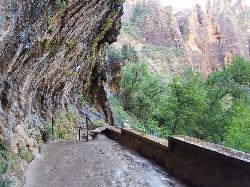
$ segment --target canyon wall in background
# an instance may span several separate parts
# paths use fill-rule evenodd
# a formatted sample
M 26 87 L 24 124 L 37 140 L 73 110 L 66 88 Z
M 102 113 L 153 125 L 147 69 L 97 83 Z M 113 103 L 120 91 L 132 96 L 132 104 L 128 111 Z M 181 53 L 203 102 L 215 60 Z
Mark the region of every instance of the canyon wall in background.
M 204 9 L 199 5 L 194 5 L 192 10 L 184 10 L 177 13 L 173 14 L 171 7 L 162 7 L 157 1 L 127 0 L 125 3 L 125 13 L 123 17 L 123 22 L 122 31 L 118 38 L 118 43 L 114 45 L 119 48 L 126 43 L 132 44 L 139 53 L 141 61 L 148 61 L 154 71 L 166 74 L 179 73 L 190 67 L 197 72 L 201 73 L 205 78 L 212 72 L 219 71 L 229 63 L 231 58 L 237 55 L 241 55 L 246 59 L 250 60 L 250 7 L 245 6 L 240 0 L 235 3 L 229 0 L 220 0 L 208 1 Z

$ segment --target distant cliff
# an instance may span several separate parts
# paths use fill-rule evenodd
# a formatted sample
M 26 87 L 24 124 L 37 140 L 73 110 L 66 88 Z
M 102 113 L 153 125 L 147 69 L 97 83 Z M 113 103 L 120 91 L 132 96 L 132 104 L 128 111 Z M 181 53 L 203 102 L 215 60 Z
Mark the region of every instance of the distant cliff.
M 220 70 L 228 64 L 233 56 L 240 55 L 247 59 L 250 59 L 250 7 L 245 6 L 240 0 L 233 4 L 231 0 L 215 0 L 212 2 L 208 1 L 204 11 L 199 5 L 195 5 L 192 10 L 185 10 L 181 11 L 176 14 L 172 13 L 171 7 L 163 7 L 156 1 L 151 0 L 147 1 L 139 0 L 127 0 L 125 4 L 125 13 L 123 17 L 123 22 L 122 31 L 118 38 L 118 43 L 114 45 L 120 49 L 123 43 L 131 43 L 138 50 L 140 58 L 149 62 L 153 70 L 160 73 L 170 75 L 174 72 L 181 72 L 190 67 L 194 70 L 201 73 L 206 78 L 211 72 Z
M 188 46 L 189 55 L 191 58 L 191 64 L 194 69 L 206 76 L 212 72 L 221 70 L 228 63 L 233 56 L 240 55 L 246 59 L 250 59 L 250 7 L 243 5 L 241 1 L 237 1 L 234 5 L 230 0 L 215 0 L 212 4 L 209 0 L 207 3 L 204 12 L 197 4 L 192 10 L 180 12 L 176 15 L 179 26 L 184 39 Z

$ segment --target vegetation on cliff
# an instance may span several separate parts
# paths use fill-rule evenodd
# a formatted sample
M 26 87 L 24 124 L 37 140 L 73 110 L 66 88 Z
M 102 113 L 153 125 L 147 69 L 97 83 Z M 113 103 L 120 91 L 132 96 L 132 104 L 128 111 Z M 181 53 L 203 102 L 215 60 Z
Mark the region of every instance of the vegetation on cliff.
M 17 165 L 17 159 L 15 155 L 10 153 L 6 147 L 4 146 L 2 142 L 0 142 L 0 186 L 7 187 L 12 185 L 13 184 L 13 180 L 11 176 L 10 177 L 10 172 L 12 171 L 16 171 L 18 170 Z
M 136 123 L 138 128 L 148 133 L 165 138 L 172 135 L 188 135 L 212 142 L 226 145 L 246 152 L 250 152 L 249 140 L 248 135 L 250 134 L 249 127 L 249 122 L 250 110 L 247 95 L 247 90 L 250 84 L 250 64 L 240 57 L 238 57 L 232 60 L 231 64 L 222 71 L 211 74 L 207 80 L 203 79 L 200 75 L 188 70 L 184 75 L 175 75 L 171 81 L 167 81 L 162 77 L 151 72 L 145 63 L 129 63 L 122 68 L 122 78 L 120 82 L 121 90 L 119 96 L 121 104 L 126 112 L 131 113 L 137 117 L 140 123 Z

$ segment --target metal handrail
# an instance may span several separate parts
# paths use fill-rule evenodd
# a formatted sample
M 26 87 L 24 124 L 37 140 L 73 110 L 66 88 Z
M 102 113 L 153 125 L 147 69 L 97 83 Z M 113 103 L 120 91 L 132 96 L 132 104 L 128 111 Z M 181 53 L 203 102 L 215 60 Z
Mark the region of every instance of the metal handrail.
M 87 117 L 89 116 L 85 115 L 85 118 L 86 122 L 85 120 L 86 124 L 86 131 L 87 129 L 86 141 L 90 140 L 88 139 L 89 137 L 89 121 L 92 125 L 96 125 Z M 81 127 L 78 128 L 78 132 L 79 142 L 81 139 Z
M 54 118 L 52 116 L 52 134 L 53 142 L 55 140 L 54 131 Z
M 86 114 L 85 116 L 86 124 L 86 128 L 87 132 L 86 139 L 88 142 L 89 138 L 88 140 L 89 134 L 89 121 L 93 126 L 94 124 L 87 116 Z M 81 127 L 79 127 L 78 131 L 79 135 L 78 133 L 79 140 L 81 140 Z
M 93 125 L 95 126 L 95 124 L 89 119 L 87 115 L 85 115 L 86 123 L 87 136 L 86 134 L 87 138 L 86 137 L 87 142 L 89 139 L 88 138 L 89 134 L 88 130 L 89 132 L 89 122 Z M 55 122 L 53 116 L 52 119 L 52 140 L 55 141 L 55 135 L 54 130 Z M 80 141 L 81 139 L 81 127 L 78 127 L 78 135 Z
M 87 132 L 86 139 L 88 142 L 89 138 L 88 140 L 89 134 L 89 122 L 93 125 L 95 124 L 89 119 L 87 115 L 85 116 L 86 122 L 86 126 Z M 79 140 L 81 140 L 80 135 L 80 127 L 79 130 Z

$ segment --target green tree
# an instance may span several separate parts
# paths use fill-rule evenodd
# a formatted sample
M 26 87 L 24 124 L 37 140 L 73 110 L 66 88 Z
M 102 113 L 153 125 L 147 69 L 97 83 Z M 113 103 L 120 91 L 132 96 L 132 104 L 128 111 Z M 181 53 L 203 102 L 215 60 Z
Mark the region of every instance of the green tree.
M 122 80 L 120 81 L 121 93 L 121 98 L 124 105 L 124 107 L 125 111 L 130 110 L 134 107 L 133 100 L 134 102 L 134 96 L 139 92 L 138 90 L 138 86 L 142 83 L 144 75 L 147 74 L 148 69 L 145 63 L 139 63 L 137 64 L 129 64 L 125 65 L 122 69 Z
M 174 76 L 170 83 L 167 85 L 165 80 L 161 77 L 151 72 L 145 63 L 129 64 L 125 65 L 122 69 L 122 79 L 120 83 L 121 89 L 120 97 L 125 110 L 132 113 L 144 124 L 143 128 L 147 132 L 161 137 L 165 137 L 176 134 L 181 135 L 188 135 L 212 142 L 216 143 L 225 144 L 245 151 L 248 150 L 249 142 L 246 137 L 249 135 L 249 98 L 247 95 L 250 84 L 250 64 L 240 57 L 236 57 L 229 66 L 220 72 L 216 72 L 210 75 L 207 80 L 203 79 L 200 75 L 194 73 L 190 70 L 182 75 Z
M 145 0 L 143 2 L 139 3 L 136 4 L 133 10 L 132 16 L 130 20 L 132 24 L 136 24 L 139 21 L 143 21 L 143 19 L 146 15 L 147 11 L 147 4 Z
M 138 53 L 135 49 L 131 44 L 123 44 L 121 51 L 122 57 L 122 59 L 126 62 L 137 63 L 139 62 Z
M 157 121 L 158 125 L 163 129 L 165 133 L 162 133 L 162 136 L 165 136 L 177 134 L 186 134 L 196 136 L 199 134 L 199 129 L 197 123 L 202 117 L 207 106 L 206 97 L 207 92 L 206 91 L 204 82 L 199 75 L 197 75 L 189 71 L 184 78 L 176 75 L 168 86 L 168 92 L 167 96 L 163 102 L 161 102 L 158 112 L 154 114 L 153 120 Z
M 109 62 L 113 62 L 115 60 L 119 60 L 121 57 L 121 52 L 113 46 L 111 45 L 110 45 L 107 50 L 107 58 Z
M 123 60 L 128 60 L 129 56 L 129 48 L 128 44 L 123 44 L 121 51 L 122 56 Z
M 203 124 L 203 130 L 201 138 L 210 141 L 217 143 L 222 143 L 226 129 L 232 119 L 236 115 L 238 108 L 238 106 L 241 102 L 246 96 L 244 89 L 249 87 L 250 81 L 250 64 L 240 57 L 237 57 L 233 59 L 231 64 L 222 71 L 214 73 L 210 75 L 207 81 L 208 99 L 208 107 L 203 118 L 201 120 L 200 124 Z
M 250 110 L 249 108 L 245 108 L 237 114 L 230 123 L 230 124 L 227 128 L 227 130 L 225 134 L 224 145 L 240 150 L 250 153 L 250 137 L 249 139 L 250 133 Z
M 162 79 L 162 78 L 152 73 L 148 68 L 147 64 L 143 63 L 131 63 L 133 64 L 128 64 L 123 67 L 122 72 L 122 79 L 120 83 L 121 88 L 121 92 L 120 97 L 122 101 L 125 110 L 130 112 L 137 116 L 141 120 L 145 122 L 159 106 L 166 94 L 166 83 Z M 153 133 L 158 126 L 152 123 L 145 123 L 144 127 L 149 133 Z

